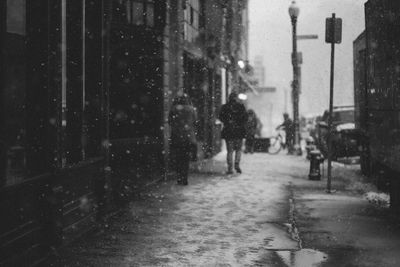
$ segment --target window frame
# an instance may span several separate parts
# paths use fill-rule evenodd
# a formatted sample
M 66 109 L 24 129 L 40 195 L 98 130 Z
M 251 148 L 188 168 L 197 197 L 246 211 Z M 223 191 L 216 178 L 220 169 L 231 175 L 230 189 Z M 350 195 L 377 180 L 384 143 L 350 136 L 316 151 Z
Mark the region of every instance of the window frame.
M 24 66 L 24 85 L 21 89 L 24 95 L 23 104 L 23 114 L 21 124 L 24 128 L 25 136 L 22 142 L 22 151 L 18 152 L 22 158 L 23 163 L 20 167 L 21 174 L 13 178 L 8 173 L 8 168 L 13 164 L 10 160 L 11 154 L 7 153 L 10 147 L 15 145 L 6 141 L 7 132 L 10 133 L 6 120 L 8 110 L 0 108 L 0 179 L 0 186 L 12 186 L 21 184 L 33 178 L 50 172 L 53 157 L 52 150 L 53 143 L 49 135 L 50 125 L 55 120 L 50 120 L 51 115 L 48 109 L 50 107 L 49 100 L 50 94 L 49 89 L 49 60 L 48 56 L 49 48 L 46 42 L 42 40 L 48 40 L 49 32 L 49 25 L 47 16 L 42 16 L 49 11 L 49 6 L 43 6 L 43 2 L 36 2 L 25 1 L 24 10 L 20 11 L 23 17 L 24 28 L 22 33 L 24 42 L 23 52 L 18 59 Z M 0 43 L 0 106 L 4 107 L 4 103 L 10 100 L 4 95 L 7 88 L 5 77 L 8 62 L 4 59 L 9 41 L 7 37 L 9 32 L 7 28 L 7 24 L 8 16 L 7 12 L 8 5 L 7 1 L 0 1 L 0 34 L 1 38 Z M 20 77 L 9 78 L 12 80 L 20 79 Z M 16 33 L 11 30 L 10 33 Z M 43 11 L 38 13 L 39 10 Z
M 201 12 L 201 5 L 200 0 L 188 0 L 184 6 L 184 16 L 183 20 L 184 24 L 184 40 L 191 42 L 194 42 L 198 37 L 200 33 L 200 29 L 201 23 L 200 24 Z
M 113 23 L 121 24 L 133 27 L 156 28 L 156 1 L 152 0 L 114 0 L 114 3 L 118 3 L 120 6 L 125 8 L 124 10 L 120 10 L 118 15 L 113 7 L 113 14 L 119 17 L 118 22 L 113 18 Z M 140 18 L 140 23 L 134 23 L 135 21 L 139 21 L 137 18 L 135 20 L 134 3 L 141 4 L 142 8 L 142 17 Z M 152 6 L 152 22 L 149 24 L 148 15 L 149 6 Z
M 90 7 L 90 0 L 79 0 L 75 2 L 71 2 L 66 0 L 62 0 L 61 15 L 61 41 L 62 45 L 61 54 L 61 111 L 61 132 L 60 130 L 61 147 L 60 152 L 61 164 L 60 168 L 68 167 L 94 158 L 101 157 L 102 121 L 102 113 L 101 109 L 102 101 L 102 71 L 100 66 L 96 71 L 92 70 L 97 66 L 91 66 L 90 61 L 86 60 L 89 56 L 98 62 L 98 66 L 102 64 L 102 50 L 101 46 L 96 48 L 93 46 L 93 40 L 89 40 L 91 34 L 97 38 L 97 43 L 100 44 L 104 41 L 101 35 L 102 29 L 102 24 L 92 25 L 93 21 L 102 17 L 101 11 L 95 9 L 87 12 Z M 91 142 L 88 137 L 94 137 L 96 142 Z M 92 82 L 93 79 L 98 79 L 98 84 Z M 97 54 L 93 57 L 93 53 L 97 48 Z M 93 12 L 99 16 L 92 17 Z M 101 4 L 96 7 L 101 9 Z M 93 128 L 91 124 L 95 124 Z

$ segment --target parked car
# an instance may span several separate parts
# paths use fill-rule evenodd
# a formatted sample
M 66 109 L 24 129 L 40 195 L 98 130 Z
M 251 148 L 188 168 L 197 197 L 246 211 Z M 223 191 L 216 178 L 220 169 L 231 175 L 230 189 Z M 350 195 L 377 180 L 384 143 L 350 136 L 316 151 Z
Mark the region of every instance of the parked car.
M 359 155 L 359 131 L 355 128 L 354 117 L 354 107 L 335 107 L 333 111 L 332 118 L 332 125 L 333 129 L 332 134 L 332 159 L 336 160 L 341 157 L 351 157 Z M 326 158 L 328 155 L 328 117 L 329 113 L 326 111 L 319 122 L 317 123 L 316 142 L 318 148 L 323 154 Z

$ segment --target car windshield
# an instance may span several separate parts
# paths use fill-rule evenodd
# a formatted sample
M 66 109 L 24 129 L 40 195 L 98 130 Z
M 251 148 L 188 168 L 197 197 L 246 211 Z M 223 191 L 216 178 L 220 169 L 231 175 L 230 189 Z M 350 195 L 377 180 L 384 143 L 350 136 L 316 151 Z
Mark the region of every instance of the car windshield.
M 334 111 L 333 114 L 333 122 L 337 124 L 338 123 L 350 123 L 354 122 L 354 110 L 343 110 L 341 111 Z

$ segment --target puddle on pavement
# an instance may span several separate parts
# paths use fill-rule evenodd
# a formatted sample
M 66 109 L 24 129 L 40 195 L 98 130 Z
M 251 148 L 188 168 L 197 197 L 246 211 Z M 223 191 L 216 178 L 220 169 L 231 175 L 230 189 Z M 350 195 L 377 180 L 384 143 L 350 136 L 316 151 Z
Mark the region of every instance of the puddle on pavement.
M 322 265 L 328 258 L 327 254 L 316 250 L 310 249 L 301 249 L 301 241 L 298 235 L 298 231 L 296 227 L 289 223 L 282 225 L 286 227 L 286 231 L 290 236 L 290 238 L 293 243 L 289 246 L 287 245 L 291 243 L 283 242 L 274 242 L 274 239 L 268 239 L 269 243 L 266 250 L 275 250 L 276 255 L 281 259 L 285 266 L 290 267 L 317 267 Z M 286 246 L 286 249 L 280 249 L 280 248 Z M 282 235 L 281 233 L 280 238 L 281 240 Z M 292 244 L 295 243 L 296 245 Z
M 325 253 L 316 250 L 310 249 L 300 249 L 302 250 L 294 251 L 277 251 L 275 252 L 281 259 L 284 264 L 289 267 L 316 267 L 320 266 L 323 262 L 327 261 L 328 257 Z
M 285 225 L 277 224 L 268 224 L 268 229 L 264 229 L 264 233 L 268 235 L 264 240 L 265 249 L 272 251 L 281 251 L 298 250 L 301 248 L 295 234 L 293 234 L 293 229 L 290 224 L 283 224 Z

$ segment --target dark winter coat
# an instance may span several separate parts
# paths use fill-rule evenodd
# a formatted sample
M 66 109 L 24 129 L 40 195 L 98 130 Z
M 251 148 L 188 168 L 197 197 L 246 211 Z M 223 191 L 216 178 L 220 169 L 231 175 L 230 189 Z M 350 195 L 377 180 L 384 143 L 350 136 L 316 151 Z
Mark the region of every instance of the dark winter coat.
M 173 145 L 183 145 L 196 144 L 195 125 L 197 118 L 195 110 L 192 105 L 185 105 L 179 104 L 173 106 L 170 111 L 169 116 L 169 123 L 171 127 L 171 141 Z
M 246 132 L 247 113 L 244 105 L 236 101 L 232 101 L 222 106 L 219 117 L 223 124 L 222 137 L 227 140 L 240 139 L 245 138 Z

